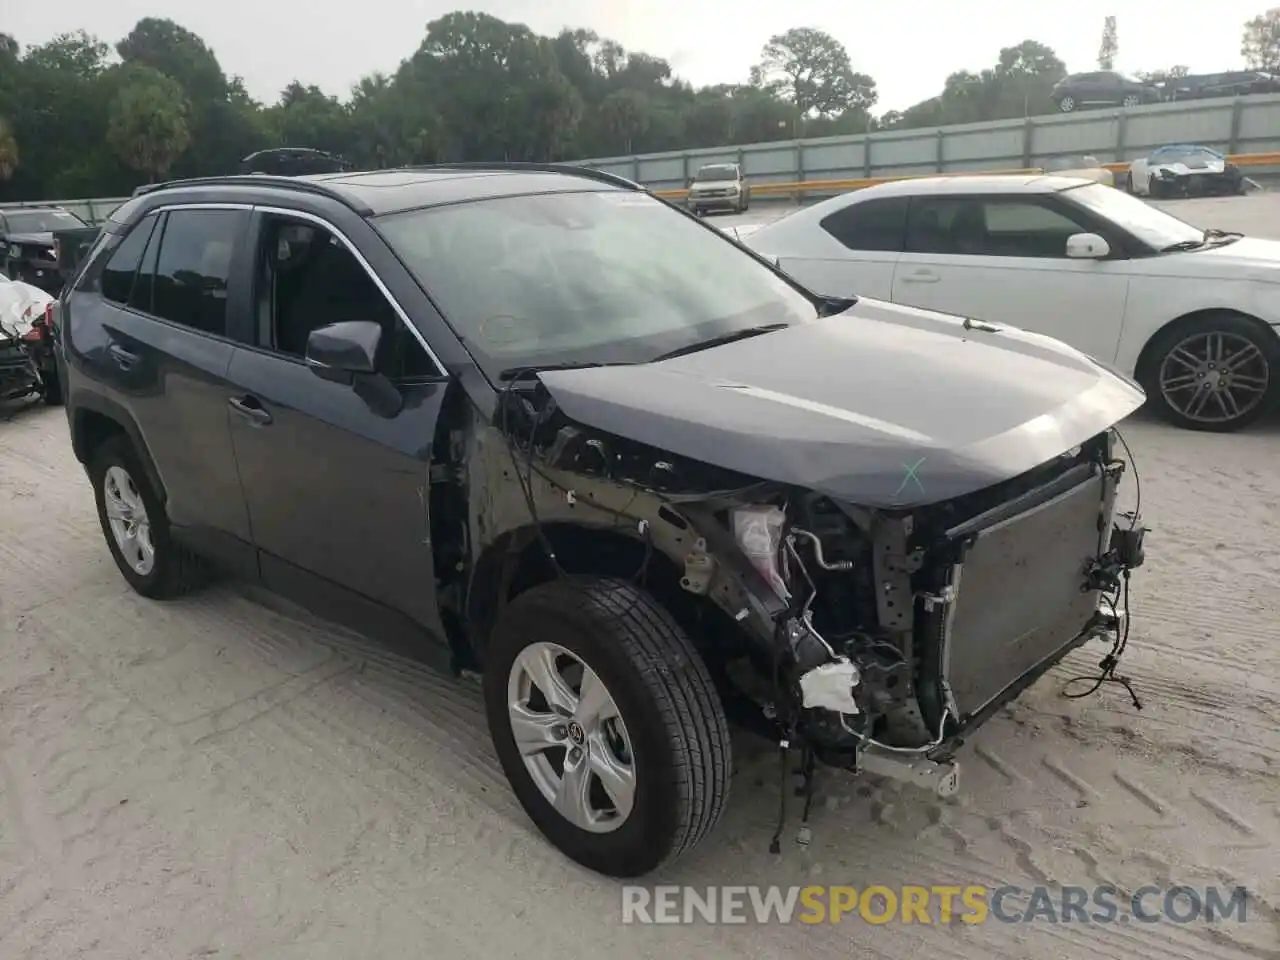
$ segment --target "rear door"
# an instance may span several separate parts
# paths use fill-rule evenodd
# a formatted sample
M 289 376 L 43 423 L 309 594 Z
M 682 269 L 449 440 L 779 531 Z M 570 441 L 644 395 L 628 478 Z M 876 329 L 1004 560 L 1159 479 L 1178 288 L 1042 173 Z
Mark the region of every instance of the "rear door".
M 851 203 L 822 219 L 816 231 L 810 229 L 805 236 L 779 255 L 779 264 L 783 270 L 814 291 L 829 296 L 846 297 L 854 295 L 886 300 L 891 298 L 894 269 L 902 250 L 906 228 L 907 200 L 896 196 Z
M 227 403 L 231 394 L 225 378 L 237 337 L 245 335 L 247 290 L 234 283 L 236 258 L 244 248 L 250 219 L 249 208 L 199 206 L 155 211 L 137 222 L 122 239 L 105 241 L 102 266 L 91 268 L 68 300 L 63 321 L 65 358 L 107 389 L 84 398 L 85 408 L 119 405 L 123 410 L 101 410 L 137 425 L 136 439 L 153 462 L 175 534 L 241 573 L 256 574 L 247 513 L 231 445 Z
M 1123 322 L 1129 285 L 1127 259 L 1097 260 L 1068 259 L 1065 254 L 1067 238 L 1075 233 L 1094 232 L 1095 227 L 1076 218 L 1061 204 L 1041 195 L 977 196 L 912 197 L 904 251 L 899 260 L 893 280 L 893 302 L 1021 328 L 1055 337 L 1093 356 L 1109 361 L 1115 358 Z
M 442 638 L 433 562 L 429 501 L 433 440 L 448 381 L 352 242 L 333 224 L 308 214 L 259 211 L 255 218 L 253 275 L 256 328 L 251 344 L 234 352 L 228 375 L 234 386 L 231 433 L 264 579 L 267 585 L 335 618 L 368 628 L 371 617 L 389 609 Z M 395 414 L 379 413 L 351 387 L 323 380 L 307 368 L 304 358 L 308 333 L 327 324 L 352 320 L 377 321 L 383 328 L 378 370 L 403 404 Z

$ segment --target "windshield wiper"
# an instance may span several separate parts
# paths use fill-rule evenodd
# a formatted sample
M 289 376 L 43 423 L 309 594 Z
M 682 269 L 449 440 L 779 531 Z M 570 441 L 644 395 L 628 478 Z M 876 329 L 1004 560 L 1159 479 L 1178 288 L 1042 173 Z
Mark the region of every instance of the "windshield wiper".
M 1159 253 L 1165 253 L 1187 251 L 1199 249 L 1206 245 L 1206 241 L 1202 239 L 1198 240 L 1186 240 L 1177 242 L 1160 248 Z
M 747 328 L 693 343 L 654 357 L 651 362 L 658 362 L 697 352 L 706 349 L 727 344 L 787 328 L 791 324 L 779 322 Z
M 1213 240 L 1223 242 L 1231 242 L 1243 238 L 1244 234 L 1236 231 L 1227 231 L 1216 228 L 1209 228 L 1204 231 L 1204 237 L 1205 241 Z
M 614 362 L 590 361 L 566 362 L 505 368 L 498 373 L 498 380 L 507 382 L 526 379 L 544 372 L 582 369 L 603 367 L 633 365 L 629 362 L 620 361 Z

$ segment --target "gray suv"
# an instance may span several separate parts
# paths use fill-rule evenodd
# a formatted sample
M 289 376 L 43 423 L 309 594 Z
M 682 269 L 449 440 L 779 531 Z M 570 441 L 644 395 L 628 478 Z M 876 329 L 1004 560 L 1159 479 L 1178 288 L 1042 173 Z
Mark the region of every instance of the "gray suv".
M 144 597 L 174 598 L 219 573 L 245 578 L 450 670 L 478 670 L 495 752 L 523 808 L 545 836 L 578 863 L 615 876 L 640 876 L 710 836 L 729 796 L 732 766 L 729 719 L 754 727 L 800 757 L 809 787 L 814 763 L 902 778 L 944 795 L 957 788 L 959 742 L 1083 641 L 1123 635 L 1124 614 L 1111 608 L 1142 556 L 1137 518 L 1113 522 L 1113 500 L 1124 469 L 1112 427 L 1143 403 L 1141 390 L 1063 344 L 889 304 L 818 297 L 709 225 L 619 177 L 573 167 L 489 164 L 283 178 L 254 175 L 176 182 L 143 192 L 114 212 L 62 301 L 59 348 L 73 450 L 86 470 L 106 543 L 122 576 Z

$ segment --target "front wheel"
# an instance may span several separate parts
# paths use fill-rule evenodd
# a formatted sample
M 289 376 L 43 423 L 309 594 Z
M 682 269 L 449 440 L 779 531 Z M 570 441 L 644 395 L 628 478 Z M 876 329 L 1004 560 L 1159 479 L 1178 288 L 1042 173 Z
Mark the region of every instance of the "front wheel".
M 1135 107 L 1141 104 L 1142 98 L 1136 94 L 1125 95 L 1121 105 L 1127 108 Z
M 1125 186 L 1126 192 L 1132 195 L 1135 191 L 1133 177 L 1131 172 L 1126 173 Z
M 1060 98 L 1057 105 L 1060 112 L 1067 113 L 1072 112 L 1077 108 L 1077 103 L 1074 97 L 1068 95 Z
M 691 850 L 714 826 L 722 813 L 730 789 L 731 751 L 727 721 L 708 672 L 687 635 L 653 597 L 626 581 L 599 578 L 571 578 L 536 586 L 513 600 L 497 622 L 485 659 L 484 689 L 488 722 L 498 757 L 519 802 L 544 836 L 570 858 L 593 870 L 614 877 L 639 877 Z
M 1150 404 L 1164 419 L 1182 428 L 1213 432 L 1232 432 L 1249 425 L 1269 411 L 1276 396 L 1274 375 L 1280 355 L 1280 343 L 1274 334 L 1246 316 L 1226 313 L 1190 325 L 1176 326 L 1160 335 L 1152 350 L 1153 359 L 1143 379 Z

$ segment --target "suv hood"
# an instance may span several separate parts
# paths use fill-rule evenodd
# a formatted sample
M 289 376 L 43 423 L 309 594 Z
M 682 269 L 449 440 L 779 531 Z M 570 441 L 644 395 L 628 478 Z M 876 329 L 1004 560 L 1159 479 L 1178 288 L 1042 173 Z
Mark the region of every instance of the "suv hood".
M 846 313 L 665 361 L 638 365 L 543 372 L 540 378 L 565 415 L 583 424 L 693 459 L 764 479 L 795 485 L 867 507 L 910 507 L 949 499 L 1007 480 L 1051 460 L 1121 420 L 1145 401 L 1141 388 L 1057 340 L 1005 327 L 994 333 L 965 328 L 959 318 L 863 298 Z

